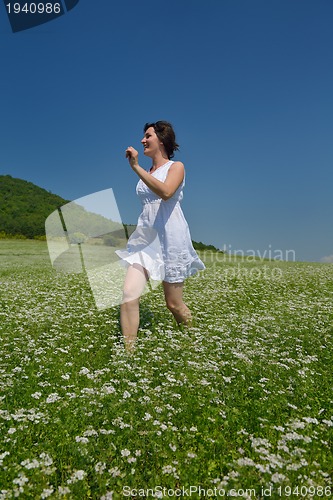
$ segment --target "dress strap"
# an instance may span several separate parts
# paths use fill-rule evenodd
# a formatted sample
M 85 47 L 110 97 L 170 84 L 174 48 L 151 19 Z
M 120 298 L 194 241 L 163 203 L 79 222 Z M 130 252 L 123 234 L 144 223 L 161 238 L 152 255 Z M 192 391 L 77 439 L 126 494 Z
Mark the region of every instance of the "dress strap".
M 169 161 L 159 167 L 152 172 L 152 167 L 150 168 L 149 173 L 153 173 L 160 169 L 162 169 L 166 167 L 166 166 L 170 167 L 174 162 L 173 160 L 169 160 Z

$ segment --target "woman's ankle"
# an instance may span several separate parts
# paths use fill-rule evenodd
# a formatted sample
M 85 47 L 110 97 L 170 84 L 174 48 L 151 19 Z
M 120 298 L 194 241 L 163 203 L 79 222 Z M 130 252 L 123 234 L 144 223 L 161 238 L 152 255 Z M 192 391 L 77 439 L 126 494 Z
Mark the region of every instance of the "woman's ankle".
M 124 337 L 124 342 L 125 350 L 130 353 L 134 351 L 135 349 L 136 338 L 128 338 Z

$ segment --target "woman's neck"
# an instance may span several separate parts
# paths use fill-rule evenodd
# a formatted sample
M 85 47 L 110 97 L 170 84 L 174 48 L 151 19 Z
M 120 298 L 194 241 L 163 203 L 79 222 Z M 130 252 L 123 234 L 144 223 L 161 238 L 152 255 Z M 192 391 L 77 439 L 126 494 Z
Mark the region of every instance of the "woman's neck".
M 155 170 L 169 161 L 169 159 L 168 157 L 163 155 L 160 153 L 153 157 L 152 158 L 152 165 L 151 170 Z

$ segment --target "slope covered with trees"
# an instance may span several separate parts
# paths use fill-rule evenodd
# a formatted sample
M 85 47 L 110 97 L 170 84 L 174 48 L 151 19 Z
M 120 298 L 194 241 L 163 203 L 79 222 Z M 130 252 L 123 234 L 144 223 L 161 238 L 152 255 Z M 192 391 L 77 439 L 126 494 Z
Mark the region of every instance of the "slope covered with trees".
M 55 210 L 67 202 L 66 200 L 30 182 L 7 175 L 0 175 L 0 233 L 5 233 L 8 235 L 22 235 L 28 238 L 32 238 L 45 235 L 45 219 Z

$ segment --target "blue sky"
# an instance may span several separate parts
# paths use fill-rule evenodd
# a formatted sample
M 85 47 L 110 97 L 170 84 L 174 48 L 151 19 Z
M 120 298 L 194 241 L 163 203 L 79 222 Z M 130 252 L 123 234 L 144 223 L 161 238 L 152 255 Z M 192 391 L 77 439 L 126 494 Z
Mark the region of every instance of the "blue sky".
M 284 253 L 293 249 L 297 260 L 317 261 L 333 255 L 333 201 L 331 192 L 333 183 L 333 32 L 332 28 L 333 4 L 330 0 L 175 0 L 147 2 L 98 0 L 80 0 L 77 6 L 65 15 L 38 27 L 12 34 L 4 6 L 0 4 L 1 75 L 0 172 L 28 180 L 71 201 L 102 189 L 113 188 L 123 221 L 135 224 L 141 206 L 135 195 L 136 177 L 124 157 L 125 148 L 131 144 L 141 150 L 142 127 L 148 121 L 164 119 L 173 122 L 181 148 L 176 158 L 184 162 L 187 178 L 183 206 L 193 239 L 231 250 Z M 148 168 L 150 161 L 141 154 L 141 165 Z

